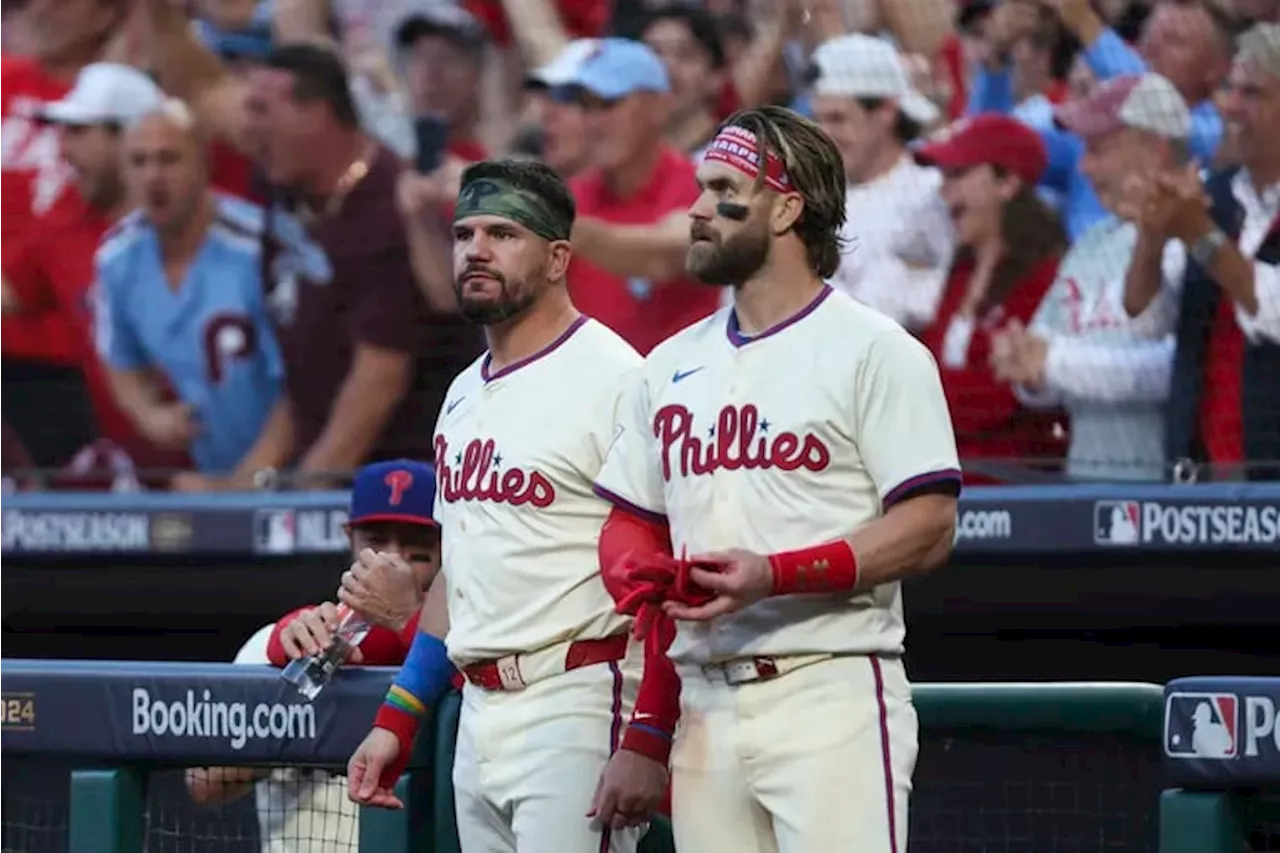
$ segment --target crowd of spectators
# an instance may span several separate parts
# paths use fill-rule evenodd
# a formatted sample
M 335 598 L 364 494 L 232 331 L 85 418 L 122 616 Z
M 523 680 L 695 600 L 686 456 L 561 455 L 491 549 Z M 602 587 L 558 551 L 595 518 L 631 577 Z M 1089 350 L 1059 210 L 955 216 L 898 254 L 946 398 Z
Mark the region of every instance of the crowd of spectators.
M 186 491 L 327 486 L 368 460 L 431 456 L 432 427 L 448 381 L 483 350 L 483 335 L 456 315 L 448 217 L 464 165 L 491 156 L 539 157 L 570 182 L 578 207 L 569 285 L 574 303 L 645 353 L 670 334 L 720 308 L 727 295 L 692 281 L 684 271 L 697 161 L 719 122 L 739 107 L 780 102 L 816 119 L 839 145 L 849 186 L 845 254 L 831 284 L 915 331 L 938 359 L 970 482 L 1280 478 L 1280 0 L 257 0 L 5 0 L 3 8 L 3 458 L 7 488 L 169 488 Z

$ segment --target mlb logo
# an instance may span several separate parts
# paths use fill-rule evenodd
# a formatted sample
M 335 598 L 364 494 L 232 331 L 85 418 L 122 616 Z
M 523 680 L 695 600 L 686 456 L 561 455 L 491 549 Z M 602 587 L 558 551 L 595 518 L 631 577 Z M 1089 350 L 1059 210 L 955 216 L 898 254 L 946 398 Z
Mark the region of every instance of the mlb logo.
M 1237 757 L 1237 742 L 1239 701 L 1237 695 L 1220 693 L 1187 693 L 1175 692 L 1168 695 L 1166 702 L 1164 747 L 1166 755 L 1171 758 L 1204 759 L 1230 759 Z
M 1132 545 L 1139 543 L 1141 518 L 1140 504 L 1136 501 L 1097 501 L 1094 510 L 1094 543 L 1101 545 Z
M 292 510 L 276 509 L 274 510 L 259 510 L 255 512 L 254 527 L 254 552 L 261 554 L 292 554 L 296 545 L 296 524 L 295 515 Z

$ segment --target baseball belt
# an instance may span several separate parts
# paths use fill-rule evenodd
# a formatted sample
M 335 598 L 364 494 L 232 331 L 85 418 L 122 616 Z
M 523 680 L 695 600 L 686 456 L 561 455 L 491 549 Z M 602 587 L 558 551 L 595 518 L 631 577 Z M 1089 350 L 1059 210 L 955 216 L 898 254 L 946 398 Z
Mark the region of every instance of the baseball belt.
M 790 655 L 773 657 L 767 656 L 757 656 L 701 665 L 700 671 L 710 679 L 735 685 L 772 679 L 805 666 L 832 659 L 835 655 L 828 653 L 820 654 Z
M 497 691 L 518 691 L 533 683 L 554 675 L 597 664 L 619 661 L 626 657 L 630 636 L 625 633 L 599 639 L 590 639 L 557 644 L 538 651 L 472 663 L 462 668 L 462 673 L 468 682 L 483 689 Z

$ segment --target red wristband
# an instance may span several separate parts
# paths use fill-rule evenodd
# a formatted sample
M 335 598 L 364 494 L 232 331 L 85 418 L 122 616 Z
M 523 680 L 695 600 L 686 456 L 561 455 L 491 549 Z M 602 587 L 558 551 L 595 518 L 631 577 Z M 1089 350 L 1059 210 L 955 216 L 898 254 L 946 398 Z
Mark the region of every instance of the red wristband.
M 773 573 L 773 595 L 784 595 L 802 593 L 831 593 L 852 591 L 858 583 L 858 567 L 856 557 L 850 545 L 845 540 L 836 540 L 807 548 L 776 554 L 768 557 Z
M 396 760 L 383 771 L 379 781 L 380 786 L 390 789 L 394 787 L 407 766 L 412 755 L 413 746 L 420 718 L 388 703 L 382 703 L 375 717 L 374 727 L 385 729 L 395 735 L 400 747 Z
M 672 746 L 672 740 L 670 735 L 656 727 L 634 723 L 627 727 L 622 740 L 620 748 L 624 750 L 635 752 L 663 765 L 667 766 Z

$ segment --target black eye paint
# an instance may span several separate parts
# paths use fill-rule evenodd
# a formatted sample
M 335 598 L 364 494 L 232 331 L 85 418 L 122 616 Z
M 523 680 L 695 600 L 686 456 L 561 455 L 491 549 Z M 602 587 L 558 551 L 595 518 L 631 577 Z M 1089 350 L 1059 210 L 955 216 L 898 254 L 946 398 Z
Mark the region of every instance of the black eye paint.
M 745 221 L 749 215 L 749 209 L 746 205 L 730 202 L 719 202 L 716 206 L 716 210 L 717 214 L 731 220 L 738 221 Z

